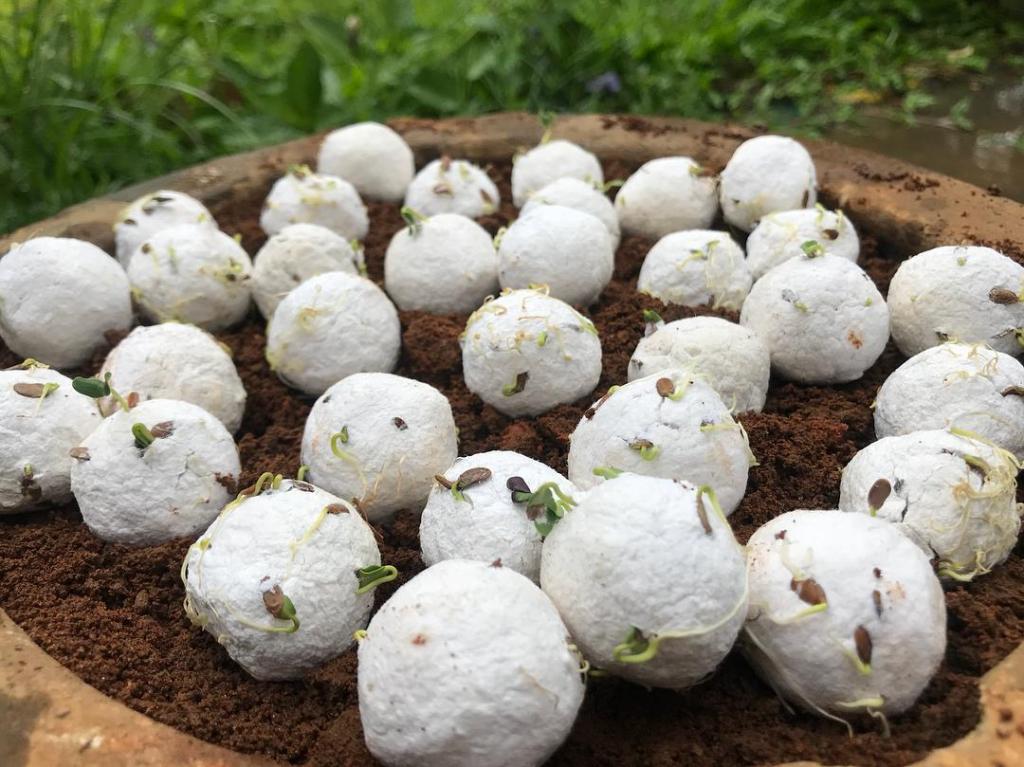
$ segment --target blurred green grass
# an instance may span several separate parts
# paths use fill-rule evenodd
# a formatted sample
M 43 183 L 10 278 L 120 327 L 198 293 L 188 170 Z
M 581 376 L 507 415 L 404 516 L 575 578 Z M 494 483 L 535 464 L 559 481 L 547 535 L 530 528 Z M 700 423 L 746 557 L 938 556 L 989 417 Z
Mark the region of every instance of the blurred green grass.
M 371 2 L 295 0 L 0 0 L 0 232 L 44 216 L 69 204 L 202 159 L 288 139 L 322 127 L 401 114 L 434 116 L 520 109 L 558 112 L 621 111 L 743 121 L 809 134 L 855 119 L 865 104 L 887 104 L 906 120 L 932 103 L 928 88 L 938 81 L 969 76 L 980 80 L 995 66 L 1024 70 L 1024 19 L 1020 0 L 759 0 L 621 0 L 613 4 L 596 0 L 434 0 L 378 0 Z

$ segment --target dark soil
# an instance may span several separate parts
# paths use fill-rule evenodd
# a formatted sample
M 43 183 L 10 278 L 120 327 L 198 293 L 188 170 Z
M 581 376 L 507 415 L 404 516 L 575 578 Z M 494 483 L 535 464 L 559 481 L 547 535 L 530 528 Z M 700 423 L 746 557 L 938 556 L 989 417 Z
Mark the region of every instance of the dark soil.
M 299 683 L 260 683 L 246 676 L 209 635 L 191 627 L 183 612 L 179 567 L 189 540 L 134 550 L 94 539 L 72 506 L 0 522 L 0 604 L 46 651 L 99 690 L 168 725 L 229 748 L 305 765 L 361 765 L 373 763 L 363 744 L 357 707 L 355 654 L 351 650 Z M 965 735 L 979 720 L 977 679 L 1024 641 L 1024 563 L 1018 551 L 992 574 L 948 591 L 949 643 L 945 662 L 916 707 L 892 721 L 892 737 L 884 738 L 869 724 L 860 724 L 853 739 L 836 723 L 788 711 L 737 655 L 731 656 L 711 680 L 686 693 L 651 691 L 611 678 L 592 679 L 575 731 L 552 763 L 577 767 L 640 765 L 754 765 L 811 759 L 829 764 L 902 765 Z M 766 521 L 793 508 L 831 508 L 837 504 L 840 470 L 859 448 L 874 440 L 870 405 L 878 385 L 902 360 L 891 347 L 861 381 L 837 387 L 808 387 L 773 381 L 765 413 L 741 416 L 760 464 L 751 471 L 748 495 L 731 519 L 741 540 Z M 466 318 L 402 313 L 404 352 L 398 372 L 436 385 L 450 398 L 460 431 L 462 455 L 496 448 L 517 450 L 565 471 L 568 437 L 591 399 L 559 407 L 537 418 L 512 420 L 483 404 L 463 384 L 457 338 Z M 301 432 L 310 405 L 274 378 L 263 357 L 264 328 L 255 315 L 247 324 L 220 337 L 232 350 L 249 395 L 247 414 L 239 436 L 245 485 L 264 471 L 295 473 Z M 641 309 L 656 308 L 667 321 L 695 313 L 636 294 L 634 281 L 650 243 L 627 236 L 619 249 L 615 279 L 591 312 L 604 345 L 604 372 L 596 395 L 625 379 L 628 358 L 643 331 Z M 415 516 L 408 512 L 384 532 L 383 560 L 399 567 L 402 578 L 377 590 L 378 605 L 421 568 Z M 258 189 L 213 211 L 227 232 L 241 234 L 248 251 L 255 252 L 263 238 L 256 221 L 265 190 Z M 395 206 L 375 204 L 366 249 L 371 278 L 381 280 L 383 253 L 392 234 L 403 224 Z M 866 223 L 859 222 L 866 250 L 861 262 L 884 291 L 900 257 L 873 239 Z M 515 214 L 508 203 L 484 222 L 493 232 Z M 509 200 L 507 164 L 488 168 Z M 624 177 L 632 168 L 608 163 L 608 178 Z M 15 362 L 3 349 L 0 364 Z

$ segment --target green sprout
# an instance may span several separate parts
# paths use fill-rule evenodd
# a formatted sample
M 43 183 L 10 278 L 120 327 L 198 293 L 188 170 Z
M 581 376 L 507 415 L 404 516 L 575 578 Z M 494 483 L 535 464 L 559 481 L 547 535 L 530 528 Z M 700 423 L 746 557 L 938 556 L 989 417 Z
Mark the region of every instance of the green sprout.
M 524 371 L 518 374 L 517 375 L 513 383 L 502 385 L 502 394 L 507 397 L 512 396 L 521 392 L 524 390 L 529 377 L 529 373 Z
M 296 613 L 296 609 L 289 597 L 285 595 L 279 585 L 275 585 L 272 589 L 263 593 L 263 601 L 266 609 L 275 619 L 291 621 L 291 625 L 287 627 L 273 627 L 265 629 L 273 633 L 295 633 L 299 628 L 300 623 Z
M 536 337 L 536 343 L 538 347 L 544 347 L 547 341 L 548 337 L 548 333 L 546 330 L 542 330 Z
M 307 476 L 309 469 L 309 465 L 302 464 L 299 468 L 296 475 L 296 480 L 302 482 L 300 481 L 305 481 L 305 477 Z
M 372 590 L 381 584 L 395 580 L 398 576 L 398 572 L 397 568 L 391 565 L 372 565 L 356 570 L 356 576 L 358 580 L 357 594 L 363 594 Z
M 402 217 L 410 231 L 410 234 L 414 236 L 420 232 L 423 223 L 427 221 L 427 217 L 412 208 L 407 206 L 403 206 L 400 212 Z
M 592 471 L 593 474 L 607 480 L 615 478 L 622 474 L 623 470 L 611 466 L 607 467 L 594 467 Z
M 646 461 L 652 461 L 656 459 L 660 453 L 660 448 L 649 440 L 642 438 L 638 438 L 629 443 L 629 448 L 639 453 L 641 458 Z
M 613 648 L 613 658 L 618 662 L 630 664 L 644 663 L 654 658 L 658 650 L 658 642 L 648 639 L 638 627 L 632 625 L 624 641 Z
M 501 243 L 504 237 L 507 232 L 508 227 L 503 226 L 498 229 L 493 238 L 493 244 L 496 249 L 500 248 Z
M 659 313 L 651 309 L 644 309 L 642 313 L 644 322 L 648 324 L 659 324 L 663 322 L 663 320 Z
M 156 440 L 151 430 L 142 423 L 137 422 L 132 425 L 131 430 L 137 448 L 144 450 L 150 446 Z
M 543 131 L 539 144 L 547 144 L 552 138 L 553 125 L 556 116 L 554 112 L 547 110 L 542 110 L 538 112 L 538 117 Z
M 92 377 L 77 377 L 72 380 L 72 387 L 79 393 L 94 399 L 110 396 L 114 397 L 120 407 L 126 412 L 131 411 L 131 404 L 110 385 L 111 373 L 108 371 L 102 380 Z
M 542 537 L 546 537 L 565 513 L 576 506 L 576 501 L 553 482 L 546 482 L 532 492 L 522 477 L 514 476 L 507 479 L 506 486 L 511 492 L 512 502 L 525 505 L 528 518 L 533 521 L 538 532 Z
M 825 255 L 825 250 L 817 241 L 811 240 L 807 240 L 800 245 L 801 249 L 808 258 L 813 258 Z

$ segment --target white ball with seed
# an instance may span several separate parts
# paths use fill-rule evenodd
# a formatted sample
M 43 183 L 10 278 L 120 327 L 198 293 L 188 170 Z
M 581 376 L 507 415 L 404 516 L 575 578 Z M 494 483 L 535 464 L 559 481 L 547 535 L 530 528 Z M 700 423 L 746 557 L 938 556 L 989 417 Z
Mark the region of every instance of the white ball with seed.
M 195 326 L 172 322 L 136 328 L 108 353 L 98 377 L 102 379 L 107 372 L 111 374 L 110 385 L 124 397 L 134 393 L 143 401 L 153 399 L 170 399 L 186 401 L 199 406 L 220 420 L 232 434 L 241 426 L 246 402 L 246 392 L 229 352 L 212 336 Z M 102 412 L 108 415 L 120 407 L 112 396 L 99 401 Z
M 268 325 L 266 355 L 272 369 L 289 385 L 311 395 L 319 395 L 340 379 L 358 372 L 391 372 L 397 363 L 401 347 L 401 330 L 397 311 L 384 292 L 368 279 L 342 272 L 329 272 L 309 279 L 291 292 L 281 301 Z
M 759 279 L 771 269 L 790 259 L 804 255 L 803 245 L 811 241 L 819 243 L 826 252 L 857 263 L 860 251 L 859 238 L 855 228 L 842 211 L 832 211 L 817 207 L 777 212 L 764 216 L 750 234 L 746 242 L 747 263 L 755 280 Z
M 99 425 L 102 418 L 93 400 L 75 391 L 69 378 L 44 367 L 30 366 L 0 371 L 0 462 L 0 516 L 34 509 L 46 505 L 66 502 L 71 499 L 69 451 L 75 447 Z
M 348 240 L 364 240 L 369 228 L 369 222 L 367 210 L 354 186 L 346 180 L 336 176 L 312 173 L 307 167 L 303 166 L 291 170 L 273 185 L 261 212 L 260 225 L 268 235 L 277 234 L 290 224 L 311 223 L 326 227 Z
M 738 310 L 743 304 L 753 282 L 742 249 L 725 231 L 693 230 L 670 233 L 660 239 L 649 251 L 640 270 L 637 289 L 666 303 L 692 307 L 706 305 L 716 308 Z
M 384 270 L 385 289 L 400 309 L 424 311 L 439 314 L 467 314 L 480 305 L 485 298 L 498 290 L 498 258 L 491 235 L 471 218 L 453 213 L 442 213 L 423 220 L 416 220 L 410 225 L 398 231 L 392 238 L 385 255 Z
M 522 492 L 538 493 L 545 485 L 553 488 L 545 493 L 561 512 L 566 511 L 576 499 L 577 489 L 565 477 L 540 462 L 512 451 L 491 451 L 460 458 L 442 474 L 451 488 L 435 482 L 422 513 L 419 532 L 423 561 L 429 567 L 443 560 L 466 559 L 490 563 L 497 561 L 538 583 L 539 579 L 543 536 L 537 526 L 548 522 L 547 513 L 515 499 L 516 487 Z M 459 480 L 463 477 L 472 484 L 463 488 Z
M 249 311 L 251 300 L 250 281 L 252 266 L 249 256 L 237 241 L 219 230 L 191 225 L 181 225 L 159 231 L 142 245 L 129 265 L 128 274 L 136 302 L 143 315 L 155 322 L 177 321 L 193 324 L 209 331 L 223 330 L 241 322 Z
M 679 370 L 670 370 L 630 382 L 611 391 L 587 410 L 571 436 L 568 458 L 568 477 L 584 491 L 604 481 L 595 471 L 612 470 L 687 481 L 697 485 L 708 485 L 715 491 L 727 516 L 735 510 L 744 496 L 752 457 L 745 434 L 717 393 L 707 384 Z
M 315 224 L 301 223 L 287 226 L 269 239 L 256 255 L 252 273 L 251 287 L 256 304 L 264 317 L 270 318 L 285 295 L 310 277 L 331 271 L 340 271 L 362 275 L 365 271 L 362 247 L 348 241 L 330 229 Z
M 143 196 L 135 200 L 122 211 L 114 225 L 116 256 L 125 269 L 139 246 L 160 230 L 183 224 L 201 225 L 213 229 L 217 228 L 216 222 L 208 209 L 197 199 L 183 192 L 167 190 L 161 190 Z
M 106 541 L 136 545 L 149 545 L 193 535 L 206 527 L 232 496 L 240 468 L 237 446 L 222 423 L 197 405 L 175 400 L 156 399 L 141 403 L 128 412 L 120 410 L 106 418 L 76 449 L 71 468 L 71 487 L 85 523 L 96 536 Z M 132 431 L 139 423 L 151 433 L 152 441 L 144 447 Z
M 317 168 L 319 173 L 344 178 L 355 187 L 359 194 L 367 198 L 388 201 L 400 201 L 415 172 L 414 156 L 412 150 L 399 134 L 387 126 L 376 122 L 364 122 L 346 126 L 333 131 L 326 136 L 319 150 Z
M 837 719 L 868 713 L 897 714 L 910 708 L 932 678 L 943 657 L 946 644 L 946 612 L 943 591 L 926 555 L 891 523 L 864 515 L 829 511 L 797 510 L 778 516 L 757 530 L 747 544 L 750 597 L 749 614 L 741 644 L 753 665 L 785 699 L 809 711 Z
M 889 336 L 889 313 L 883 298 L 869 276 L 855 264 L 840 257 L 826 254 L 793 258 L 776 267 L 755 283 L 741 311 L 740 323 L 758 334 L 769 349 L 772 367 L 783 377 L 797 382 L 822 384 L 842 383 L 858 379 L 871 367 L 883 352 Z
M 414 765 L 425 767 L 535 767 L 545 762 L 569 734 L 584 696 L 585 686 L 577 655 L 558 612 L 541 590 L 512 569 L 462 560 L 449 560 L 428 568 L 399 589 L 374 616 L 358 649 L 358 697 L 364 737 L 371 754 L 387 766 Z
M 192 621 L 210 633 L 249 674 L 260 680 L 296 680 L 348 649 L 353 643 L 353 632 L 365 627 L 374 601 L 373 585 L 364 574 L 362 586 L 359 570 L 379 567 L 381 560 L 373 532 L 354 507 L 343 500 L 306 482 L 285 480 L 276 488 L 261 489 L 261 493 L 229 504 L 187 552 L 182 571 L 186 594 L 185 609 Z M 283 608 L 285 597 L 294 611 L 294 621 Z M 386 577 L 387 570 L 376 571 Z
M 601 186 L 604 182 L 602 167 L 597 157 L 577 144 L 561 139 L 547 141 L 538 145 L 514 159 L 511 175 L 511 184 L 514 204 L 518 208 L 526 204 L 532 194 L 554 181 L 566 177 L 575 178 L 593 185 Z
M 613 249 L 617 249 L 620 241 L 620 227 L 614 206 L 607 196 L 592 184 L 573 177 L 564 177 L 548 184 L 532 194 L 521 210 L 521 215 L 525 215 L 537 207 L 544 205 L 556 205 L 571 208 L 594 216 L 601 220 L 610 235 Z
M 678 689 L 695 685 L 713 672 L 732 647 L 747 615 L 747 591 L 744 553 L 723 516 L 717 512 L 709 495 L 688 483 L 625 473 L 591 491 L 554 528 L 543 545 L 541 585 L 555 604 L 585 657 L 594 665 L 642 685 Z
M 1024 354 L 1024 267 L 991 248 L 974 246 L 943 246 L 920 253 L 901 263 L 890 283 L 888 298 L 894 341 L 907 357 L 949 340 L 971 343 L 978 342 L 987 344 L 997 351 L 1013 355 Z
M 604 224 L 597 217 L 575 209 L 557 205 L 544 205 L 536 207 L 516 220 L 500 238 L 498 249 L 498 277 L 502 288 L 525 288 L 531 285 L 547 285 L 551 295 L 573 305 L 587 306 L 595 302 L 610 280 L 614 269 L 614 250 L 611 238 Z
M 733 412 L 760 411 L 764 405 L 770 378 L 770 357 L 767 347 L 752 330 L 717 317 L 705 316 L 683 319 L 653 327 L 651 333 L 640 340 L 629 362 L 628 381 L 675 368 L 683 370 L 709 383 Z
M 616 194 L 615 207 L 621 227 L 625 232 L 656 240 L 674 232 L 685 230 L 704 230 L 710 226 L 718 210 L 717 185 L 715 178 L 705 173 L 695 161 L 688 157 L 664 157 L 648 161 L 629 177 Z
M 496 212 L 500 204 L 500 195 L 496 186 L 483 169 L 465 160 L 455 160 L 445 157 L 427 164 L 414 178 L 406 191 L 404 205 L 425 216 L 432 216 L 444 213 L 458 214 L 471 218 L 475 218 Z
M 400 509 L 422 510 L 436 475 L 448 468 L 457 456 L 457 431 L 448 399 L 432 386 L 415 380 L 385 373 L 357 373 L 338 381 L 315 402 L 307 419 L 302 441 L 301 460 L 309 469 L 308 478 L 317 485 L 347 499 L 354 500 L 371 521 L 387 519 Z
M 817 183 L 815 166 L 809 153 L 800 143 L 787 137 L 766 134 L 744 141 L 735 151 L 721 174 L 720 183 L 720 200 L 726 222 L 745 231 L 751 231 L 764 216 L 771 213 L 815 206 L 817 198 Z
M 500 297 L 485 303 L 470 316 L 460 340 L 464 376 L 467 387 L 489 405 L 511 417 L 538 415 L 560 404 L 574 401 L 591 393 L 600 378 L 602 354 L 600 341 L 593 323 L 564 302 L 536 290 L 505 291 Z
M 889 376 L 880 388 L 875 402 L 874 425 L 878 438 L 911 433 L 919 430 L 955 427 L 978 435 L 1024 458 L 1024 366 L 1015 358 L 980 345 L 948 343 L 924 351 L 909 359 Z
M 105 344 L 107 332 L 124 332 L 132 326 L 131 297 L 128 278 L 116 260 L 91 243 L 70 238 L 38 237 L 13 246 L 0 260 L 0 337 L 10 350 L 23 357 L 29 357 L 59 368 L 73 368 L 87 363 L 96 349 Z
M 839 507 L 842 511 L 865 513 L 891 522 L 920 546 L 929 558 L 937 556 L 939 574 L 965 581 L 1005 561 L 1017 541 L 1023 507 L 1016 503 L 1018 465 L 1012 454 L 981 441 L 944 430 L 931 430 L 880 439 L 857 453 L 843 471 Z

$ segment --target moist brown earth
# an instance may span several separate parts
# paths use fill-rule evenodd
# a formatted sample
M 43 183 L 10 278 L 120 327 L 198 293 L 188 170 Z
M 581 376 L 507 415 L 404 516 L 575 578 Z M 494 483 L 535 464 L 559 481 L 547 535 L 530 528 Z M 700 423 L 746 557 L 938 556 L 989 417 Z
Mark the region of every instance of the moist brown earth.
M 355 653 L 351 650 L 298 683 L 265 683 L 250 679 L 209 635 L 191 627 L 183 612 L 179 566 L 190 540 L 137 549 L 100 542 L 86 529 L 74 505 L 2 521 L 0 544 L 0 604 L 41 647 L 96 688 L 159 721 L 228 748 L 302 765 L 372 765 L 363 743 L 358 714 Z M 805 759 L 831 764 L 902 765 L 965 736 L 979 720 L 978 679 L 1024 640 L 1024 563 L 1019 546 L 1007 563 L 972 583 L 949 587 L 948 651 L 937 675 L 912 711 L 892 720 L 892 736 L 885 739 L 871 722 L 857 722 L 853 737 L 835 723 L 788 710 L 735 653 L 710 680 L 686 692 L 651 691 L 611 678 L 592 678 L 575 730 L 551 762 L 561 766 L 758 765 Z M 493 449 L 517 450 L 565 472 L 568 437 L 587 406 L 610 385 L 624 382 L 628 358 L 643 333 L 642 308 L 655 308 L 667 320 L 713 311 L 668 307 L 635 292 L 636 276 L 651 242 L 625 236 L 618 252 L 615 278 L 591 312 L 604 346 L 603 376 L 595 395 L 531 419 L 508 419 L 468 392 L 462 379 L 457 338 L 466 318 L 402 312 L 403 356 L 397 372 L 429 382 L 449 396 L 460 432 L 462 455 Z M 857 450 L 874 440 L 870 406 L 879 383 L 903 360 L 892 345 L 861 381 L 834 387 L 801 386 L 773 380 L 765 412 L 740 416 L 760 464 L 751 471 L 747 497 L 730 519 L 741 541 L 774 516 L 795 508 L 834 508 L 837 502 L 841 469 Z M 301 434 L 310 403 L 279 383 L 264 361 L 264 326 L 255 313 L 245 325 L 220 337 L 231 349 L 250 398 L 239 435 L 244 487 L 264 471 L 295 474 Z M 415 514 L 404 513 L 384 532 L 383 561 L 398 566 L 402 577 L 377 589 L 378 605 L 421 568 Z M 215 208 L 216 219 L 253 254 L 264 241 L 256 220 L 265 189 Z M 371 228 L 366 248 L 370 277 L 380 282 L 386 244 L 403 223 L 395 205 L 370 204 Z M 862 264 L 884 292 L 901 257 L 871 237 L 869 222 L 856 221 L 863 235 Z M 487 167 L 506 200 L 510 200 L 507 163 Z M 516 215 L 509 203 L 482 222 L 493 232 Z M 608 162 L 605 177 L 624 178 L 634 168 Z M 0 364 L 18 361 L 2 349 Z

